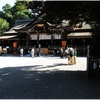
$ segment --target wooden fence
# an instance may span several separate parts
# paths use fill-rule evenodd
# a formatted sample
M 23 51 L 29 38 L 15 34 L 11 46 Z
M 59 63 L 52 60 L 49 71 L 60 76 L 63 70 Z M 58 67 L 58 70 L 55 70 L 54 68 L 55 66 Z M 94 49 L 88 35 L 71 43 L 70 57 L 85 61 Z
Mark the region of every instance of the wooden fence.
M 95 81 L 100 81 L 100 57 L 95 57 L 97 56 L 93 55 L 93 52 L 90 46 L 88 44 L 87 49 L 87 69 L 88 79 Z

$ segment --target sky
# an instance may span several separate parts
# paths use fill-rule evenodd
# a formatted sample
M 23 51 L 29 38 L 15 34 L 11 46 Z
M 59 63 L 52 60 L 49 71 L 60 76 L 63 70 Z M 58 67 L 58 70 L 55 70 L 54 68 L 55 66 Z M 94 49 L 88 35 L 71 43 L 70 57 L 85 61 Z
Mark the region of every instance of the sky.
M 8 4 L 7 3 L 11 5 L 12 7 L 16 1 L 17 0 L 0 0 L 0 11 L 2 11 L 2 7 L 6 5 L 4 4 Z

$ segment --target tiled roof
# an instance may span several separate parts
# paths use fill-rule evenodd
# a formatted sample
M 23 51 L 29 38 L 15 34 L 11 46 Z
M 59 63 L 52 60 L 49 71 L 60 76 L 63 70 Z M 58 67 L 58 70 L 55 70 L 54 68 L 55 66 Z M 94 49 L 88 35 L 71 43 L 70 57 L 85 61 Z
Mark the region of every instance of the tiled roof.
M 28 20 L 18 20 L 16 21 L 14 26 L 8 31 L 3 33 L 3 35 L 8 34 L 14 34 L 18 32 L 14 31 L 14 29 L 18 29 L 22 28 L 26 26 L 34 20 L 35 19 L 32 19 Z
M 82 25 L 82 27 L 78 28 L 80 27 L 76 28 L 75 29 L 75 30 L 86 29 L 91 29 L 91 26 L 85 22 L 83 22 Z M 77 24 L 75 25 L 78 26 L 81 24 L 79 23 Z
M 80 37 L 78 38 L 85 37 L 83 38 L 87 37 L 85 38 L 90 37 L 91 37 L 92 33 L 90 32 L 78 32 L 76 33 L 71 33 L 66 36 L 69 38 L 76 38 Z
M 16 35 L 12 35 L 10 36 L 2 36 L 1 35 L 0 40 L 4 39 L 8 39 L 13 38 L 18 36 Z

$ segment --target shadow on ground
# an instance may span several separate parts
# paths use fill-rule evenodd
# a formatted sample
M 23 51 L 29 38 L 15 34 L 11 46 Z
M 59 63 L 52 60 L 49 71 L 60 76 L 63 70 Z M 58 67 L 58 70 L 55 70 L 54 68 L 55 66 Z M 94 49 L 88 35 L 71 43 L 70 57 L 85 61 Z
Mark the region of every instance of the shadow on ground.
M 39 65 L 35 66 L 30 66 L 7 68 L 0 69 L 0 99 L 93 99 L 100 98 L 100 84 L 87 80 L 87 76 L 86 71 L 60 71 L 56 69 L 57 70 L 52 71 L 46 70 L 48 71 L 33 71 L 29 69 L 32 69 L 34 67 L 39 67 Z

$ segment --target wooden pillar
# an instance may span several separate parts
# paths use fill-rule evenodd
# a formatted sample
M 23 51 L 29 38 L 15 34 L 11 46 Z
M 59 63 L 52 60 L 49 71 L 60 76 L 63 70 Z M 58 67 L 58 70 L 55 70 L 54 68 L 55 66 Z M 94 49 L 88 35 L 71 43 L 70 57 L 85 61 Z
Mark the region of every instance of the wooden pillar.
M 87 49 L 85 47 L 85 39 L 83 39 L 83 50 Z
M 71 40 L 71 46 L 73 46 L 73 40 L 71 38 L 70 42 Z
M 86 56 L 86 50 L 85 43 L 85 39 L 83 39 L 83 55 Z
M 53 34 L 51 34 L 51 46 L 53 43 Z
M 26 42 L 27 47 L 28 46 L 28 42 L 29 42 L 27 37 Z
M 20 46 L 20 38 L 18 42 L 19 42 L 18 45 L 19 43 L 19 48 Z
M 88 44 L 87 49 L 87 77 L 89 80 L 90 76 L 89 71 L 90 71 L 89 67 L 89 63 L 90 53 L 90 46 Z
M 2 47 L 3 49 L 4 47 L 4 42 L 6 41 L 3 40 L 2 44 L 3 42 Z
M 26 32 L 28 35 L 26 42 L 27 47 L 29 45 L 30 37 L 30 33 L 28 32 Z
M 37 45 L 39 45 L 39 33 L 40 32 L 36 31 L 37 35 Z

